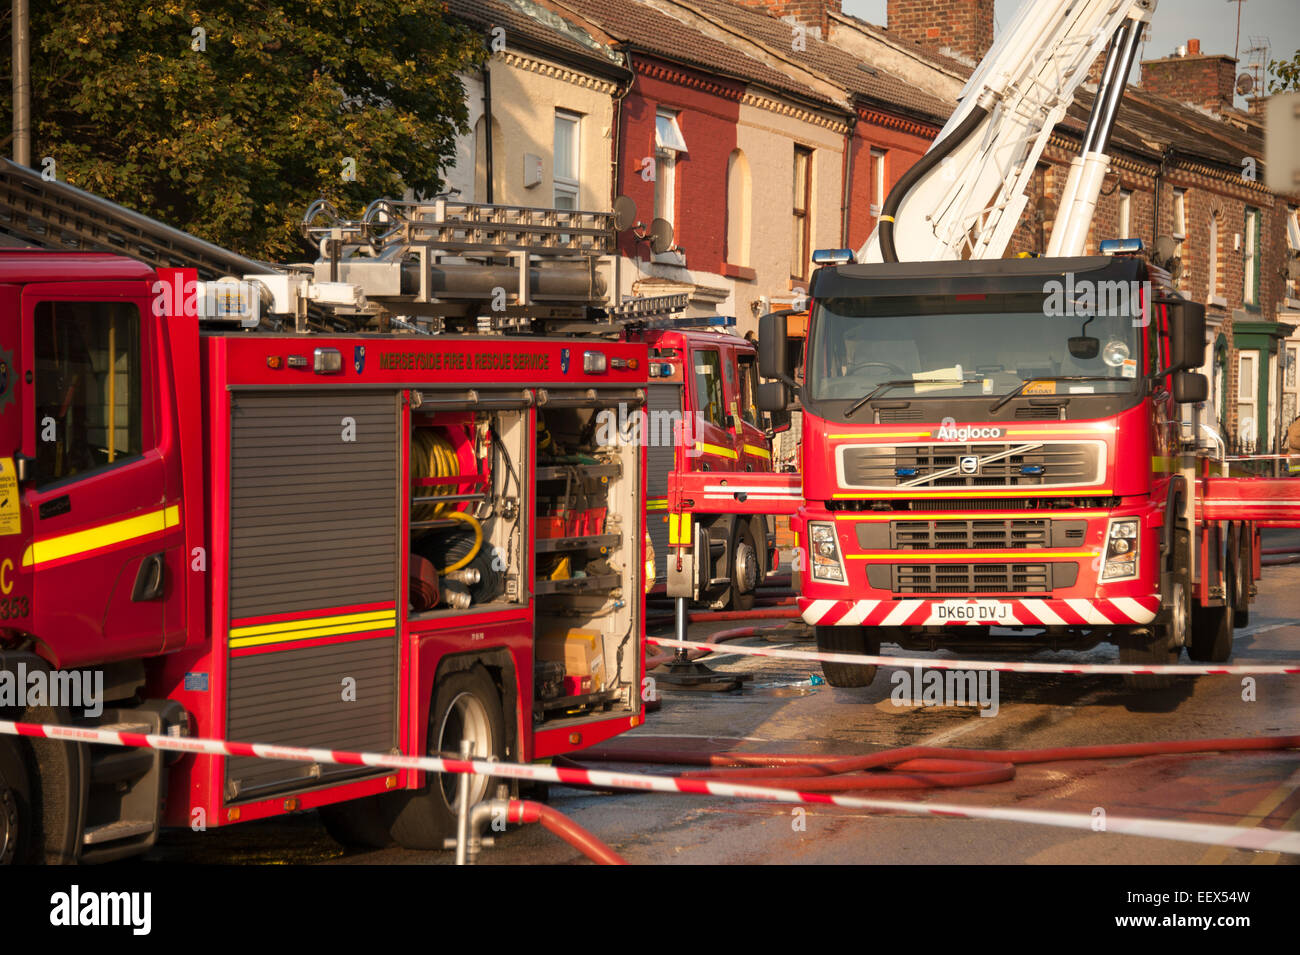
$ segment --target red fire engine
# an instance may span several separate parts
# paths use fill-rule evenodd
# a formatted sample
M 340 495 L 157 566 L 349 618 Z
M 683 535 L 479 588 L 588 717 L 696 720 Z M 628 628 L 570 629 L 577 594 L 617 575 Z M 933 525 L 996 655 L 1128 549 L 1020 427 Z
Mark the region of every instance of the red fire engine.
M 608 271 L 615 252 L 612 215 L 452 203 L 376 203 L 361 221 L 344 221 L 317 207 L 303 225 L 323 256 L 313 269 L 272 271 L 10 164 L 5 166 L 0 211 L 8 236 L 57 248 L 119 246 L 157 261 L 196 265 L 205 280 L 227 269 L 245 273 L 241 283 L 195 283 L 193 271 L 156 268 L 121 255 L 27 249 L 0 253 L 0 555 L 0 674 L 102 673 L 102 712 L 59 705 L 0 705 L 5 718 L 389 753 L 453 753 L 467 739 L 478 754 L 525 762 L 590 746 L 642 721 L 644 451 L 635 443 L 598 441 L 599 413 L 645 402 L 647 347 L 620 340 Z M 0 859 L 99 862 L 147 850 L 162 826 L 217 826 L 319 807 L 330 830 L 345 843 L 439 848 L 454 829 L 455 783 L 417 773 L 245 758 L 194 757 L 0 736 Z M 469 798 L 477 803 L 496 783 L 477 776 Z
M 773 472 L 772 438 L 789 426 L 789 413 L 758 410 L 756 354 L 754 344 L 733 334 L 709 330 L 734 324 L 735 319 L 718 316 L 707 318 L 677 318 L 633 324 L 628 331 L 628 340 L 648 344 L 650 382 L 646 409 L 647 453 L 647 527 L 656 557 L 656 582 L 666 580 L 669 549 L 699 535 L 707 541 L 710 551 L 708 578 L 698 598 L 715 607 L 752 608 L 755 591 L 773 565 L 775 550 L 771 518 L 765 515 L 694 512 L 690 521 L 682 521 L 668 511 L 669 475 L 700 474 L 765 474 Z M 674 437 L 681 426 L 685 440 Z
M 1204 307 L 1183 299 L 1171 286 L 1168 254 L 1147 255 L 1135 239 L 1083 255 L 1108 158 L 1105 152 L 1133 60 L 1155 5 L 1149 0 L 1026 3 L 972 76 L 945 129 L 925 156 L 895 183 L 864 249 L 817 253 L 802 382 L 787 364 L 787 312 L 762 317 L 760 333 L 761 408 L 788 409 L 797 391 L 803 415 L 800 477 L 754 476 L 747 485 L 688 474 L 670 486 L 671 508 L 787 509 L 798 537 L 799 606 L 821 649 L 876 654 L 882 640 L 913 648 L 992 646 L 1022 650 L 1118 643 L 1122 661 L 1171 664 L 1184 648 L 1193 659 L 1219 662 L 1231 655 L 1233 627 L 1243 625 L 1259 572 L 1258 526 L 1300 523 L 1300 497 L 1287 481 L 1215 477 L 1205 440 Z M 1045 258 L 1000 259 L 1027 203 L 1027 185 L 1045 145 L 1108 39 L 1110 46 L 1082 145 L 1063 190 Z M 860 686 L 874 678 L 875 667 L 827 663 L 824 672 L 833 685 Z M 698 587 L 701 553 L 683 546 L 672 557 L 682 576 Z M 1134 673 L 1128 681 L 1139 688 L 1164 684 L 1167 677 Z

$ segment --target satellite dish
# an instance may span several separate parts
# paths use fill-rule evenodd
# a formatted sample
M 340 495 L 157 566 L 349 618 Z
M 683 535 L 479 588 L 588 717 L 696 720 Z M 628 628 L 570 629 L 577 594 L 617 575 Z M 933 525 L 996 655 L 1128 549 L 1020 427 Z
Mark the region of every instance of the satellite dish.
M 1235 89 L 1238 94 L 1245 96 L 1252 92 L 1255 87 L 1255 81 L 1253 76 L 1248 73 L 1243 73 L 1238 76 L 1235 85 Z
M 619 195 L 613 204 L 614 226 L 616 231 L 625 231 L 636 224 L 636 206 L 634 200 L 625 195 Z
M 1159 235 L 1155 241 L 1152 256 L 1154 261 L 1158 266 L 1167 270 L 1171 270 L 1173 260 L 1176 256 L 1177 248 L 1177 243 L 1170 235 Z
M 649 236 L 652 253 L 662 254 L 673 250 L 674 231 L 672 225 L 665 218 L 655 218 L 651 223 Z

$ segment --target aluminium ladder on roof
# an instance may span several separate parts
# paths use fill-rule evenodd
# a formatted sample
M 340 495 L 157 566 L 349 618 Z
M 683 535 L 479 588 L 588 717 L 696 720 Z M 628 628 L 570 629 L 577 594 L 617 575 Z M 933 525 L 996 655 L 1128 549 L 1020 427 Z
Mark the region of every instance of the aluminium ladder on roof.
M 195 268 L 201 280 L 215 280 L 225 276 L 280 271 L 275 266 L 237 254 L 73 186 L 43 177 L 40 173 L 7 160 L 0 160 L 0 241 L 56 250 L 102 252 L 126 255 L 157 268 Z

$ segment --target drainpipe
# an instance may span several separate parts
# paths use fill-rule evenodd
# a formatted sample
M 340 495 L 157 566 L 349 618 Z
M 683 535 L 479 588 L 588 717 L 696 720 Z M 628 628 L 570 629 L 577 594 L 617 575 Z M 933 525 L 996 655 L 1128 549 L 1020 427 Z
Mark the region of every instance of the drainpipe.
M 613 109 L 613 152 L 611 160 L 611 190 L 610 201 L 612 209 L 614 200 L 618 198 L 621 169 L 621 118 L 623 103 L 632 90 L 636 80 L 632 59 L 632 52 L 630 44 L 620 44 L 613 46 L 616 51 L 623 53 L 630 74 L 625 89 L 615 97 Z
M 485 199 L 488 204 L 494 203 L 494 176 L 493 133 L 490 66 L 490 62 L 484 62 L 481 68 L 483 91 L 484 125 L 485 139 L 484 145 L 485 155 L 485 188 L 486 194 Z
M 853 163 L 853 149 L 858 118 L 856 107 L 856 100 L 852 100 L 846 132 L 844 169 L 842 177 L 843 187 L 841 207 L 841 247 L 846 248 L 850 247 L 850 208 L 852 195 Z

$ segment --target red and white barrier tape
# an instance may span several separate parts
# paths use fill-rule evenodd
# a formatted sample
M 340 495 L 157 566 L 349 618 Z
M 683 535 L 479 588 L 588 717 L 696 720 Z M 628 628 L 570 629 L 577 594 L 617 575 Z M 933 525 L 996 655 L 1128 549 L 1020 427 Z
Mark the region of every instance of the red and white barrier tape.
M 0 721 L 0 735 L 14 735 L 222 756 L 241 756 L 442 772 L 456 772 L 611 789 L 702 795 L 798 804 L 819 805 L 925 815 L 1031 823 L 1088 831 L 1101 831 L 1254 850 L 1300 854 L 1300 832 L 1106 815 L 1103 823 L 1089 813 L 864 798 L 826 793 L 810 793 L 698 779 L 487 761 L 378 754 L 142 734 L 52 725 Z
M 647 637 L 646 642 L 665 647 L 706 650 L 723 654 L 738 654 L 806 661 L 821 661 L 906 668 L 1078 674 L 1148 674 L 1203 675 L 1253 675 L 1300 674 L 1300 664 L 1162 664 L 1146 665 L 1116 664 L 1015 662 L 921 658 L 782 649 L 757 646 L 721 645 L 697 641 L 686 641 L 657 637 Z

